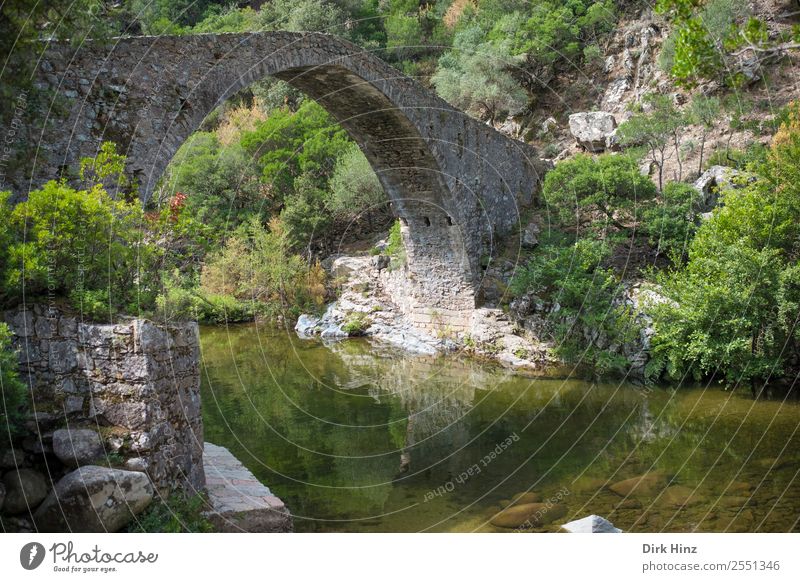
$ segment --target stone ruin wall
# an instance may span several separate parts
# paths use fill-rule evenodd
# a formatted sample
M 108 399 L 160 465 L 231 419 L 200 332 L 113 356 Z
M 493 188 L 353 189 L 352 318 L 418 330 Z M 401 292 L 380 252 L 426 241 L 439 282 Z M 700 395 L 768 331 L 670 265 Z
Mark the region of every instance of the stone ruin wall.
M 200 402 L 199 337 L 197 323 L 185 323 L 162 326 L 143 319 L 129 319 L 113 324 L 83 323 L 76 317 L 39 304 L 6 311 L 2 316 L 15 335 L 14 346 L 19 352 L 21 378 L 32 387 L 35 422 L 28 423 L 32 433 L 22 442 L 27 456 L 42 456 L 51 475 L 56 476 L 60 468 L 53 466 L 52 431 L 61 428 L 89 428 L 100 433 L 107 455 L 111 455 L 128 470 L 147 472 L 156 490 L 164 494 L 180 489 L 196 491 L 205 486 L 202 460 L 203 430 Z

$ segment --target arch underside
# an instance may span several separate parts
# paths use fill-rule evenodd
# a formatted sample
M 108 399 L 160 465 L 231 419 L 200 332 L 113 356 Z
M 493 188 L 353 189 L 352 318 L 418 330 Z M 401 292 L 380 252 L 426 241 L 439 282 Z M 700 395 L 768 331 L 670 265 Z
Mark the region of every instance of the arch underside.
M 396 213 L 402 220 L 402 231 L 408 257 L 408 269 L 415 280 L 420 302 L 456 311 L 474 308 L 473 278 L 469 258 L 463 239 L 464 223 L 454 205 L 441 171 L 426 142 L 400 108 L 396 107 L 376 88 L 352 72 L 337 66 L 292 68 L 274 75 L 313 98 L 336 118 L 363 151 L 376 173 Z
M 153 165 L 148 181 L 154 184 L 176 151 L 209 113 L 223 101 L 251 84 L 254 78 L 273 77 L 284 81 L 312 98 L 327 110 L 357 143 L 376 173 L 392 205 L 393 211 L 402 221 L 401 229 L 407 256 L 406 270 L 410 284 L 404 286 L 401 307 L 411 315 L 420 314 L 419 323 L 437 327 L 436 317 L 450 327 L 463 327 L 462 314 L 475 307 L 475 288 L 477 280 L 464 235 L 468 229 L 462 208 L 454 199 L 446 184 L 447 177 L 440 168 L 426 141 L 405 113 L 371 83 L 341 65 L 318 65 L 275 70 L 273 63 L 265 61 L 257 75 L 252 72 L 233 85 L 222 95 L 199 88 L 197 95 L 204 94 L 204 98 L 187 101 L 191 121 L 178 119 L 173 122 L 159 149 L 166 155 Z

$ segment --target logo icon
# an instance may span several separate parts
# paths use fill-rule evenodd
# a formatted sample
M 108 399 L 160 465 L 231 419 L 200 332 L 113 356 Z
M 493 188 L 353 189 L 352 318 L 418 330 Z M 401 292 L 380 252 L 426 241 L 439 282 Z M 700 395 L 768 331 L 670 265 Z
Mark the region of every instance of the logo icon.
M 37 542 L 30 542 L 23 546 L 20 552 L 20 562 L 23 568 L 27 570 L 33 570 L 40 566 L 45 557 L 45 549 L 43 545 Z

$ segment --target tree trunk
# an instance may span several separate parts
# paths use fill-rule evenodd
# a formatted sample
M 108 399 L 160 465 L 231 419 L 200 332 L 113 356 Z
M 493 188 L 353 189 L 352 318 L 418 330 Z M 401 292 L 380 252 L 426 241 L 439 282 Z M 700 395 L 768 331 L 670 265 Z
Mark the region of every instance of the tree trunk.
M 702 175 L 703 169 L 702 171 L 703 166 L 704 156 L 704 147 L 707 135 L 705 131 L 702 134 L 700 152 L 699 167 L 698 171 L 699 175 Z

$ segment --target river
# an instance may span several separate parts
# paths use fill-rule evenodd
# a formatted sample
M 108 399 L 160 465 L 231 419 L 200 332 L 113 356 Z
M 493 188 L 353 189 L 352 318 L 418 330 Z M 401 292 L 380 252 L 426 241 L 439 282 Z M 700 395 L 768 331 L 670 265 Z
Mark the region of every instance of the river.
M 292 510 L 296 531 L 507 531 L 489 522 L 514 494 L 530 491 L 567 508 L 567 515 L 531 531 L 556 531 L 566 520 L 598 513 L 626 531 L 752 531 L 775 532 L 800 531 L 800 406 L 795 400 L 753 400 L 747 391 L 728 392 L 717 387 L 645 388 L 619 381 L 600 383 L 576 379 L 530 377 L 463 357 L 422 358 L 354 339 L 328 345 L 295 337 L 294 332 L 253 325 L 202 328 L 202 392 L 206 440 L 228 448 Z M 618 483 L 647 474 L 632 494 L 620 496 Z

